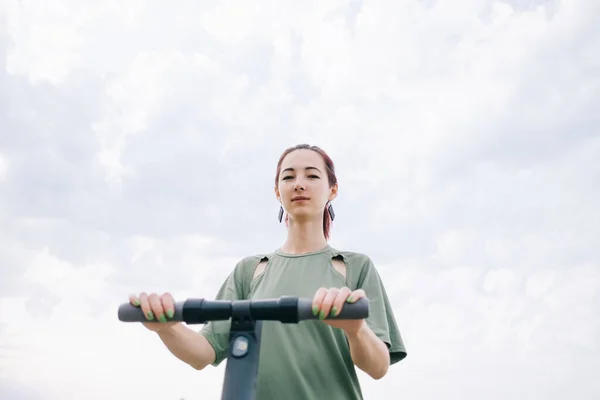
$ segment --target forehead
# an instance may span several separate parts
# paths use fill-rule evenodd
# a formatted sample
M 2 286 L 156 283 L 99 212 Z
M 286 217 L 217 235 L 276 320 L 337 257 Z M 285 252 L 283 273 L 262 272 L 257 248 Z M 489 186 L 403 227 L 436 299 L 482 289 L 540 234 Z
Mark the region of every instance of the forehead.
M 293 151 L 286 156 L 283 160 L 282 165 L 282 170 L 286 168 L 292 168 L 296 169 L 308 167 L 316 167 L 323 171 L 325 166 L 323 159 L 320 154 L 314 151 L 305 149 L 302 149 Z

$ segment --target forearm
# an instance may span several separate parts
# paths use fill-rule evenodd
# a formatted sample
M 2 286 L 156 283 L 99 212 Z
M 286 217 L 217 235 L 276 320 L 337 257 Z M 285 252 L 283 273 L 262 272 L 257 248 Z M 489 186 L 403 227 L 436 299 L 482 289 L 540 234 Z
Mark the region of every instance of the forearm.
M 215 353 L 213 348 L 205 337 L 181 323 L 179 323 L 170 328 L 163 331 L 159 331 L 158 335 L 170 352 L 182 361 L 188 364 L 197 370 L 201 370 L 214 361 L 215 357 Z
M 358 332 L 350 334 L 346 333 L 348 340 L 352 359 L 355 365 L 374 379 L 380 379 L 387 373 L 390 362 L 390 358 L 388 349 L 385 343 L 378 338 L 365 322 L 363 326 Z

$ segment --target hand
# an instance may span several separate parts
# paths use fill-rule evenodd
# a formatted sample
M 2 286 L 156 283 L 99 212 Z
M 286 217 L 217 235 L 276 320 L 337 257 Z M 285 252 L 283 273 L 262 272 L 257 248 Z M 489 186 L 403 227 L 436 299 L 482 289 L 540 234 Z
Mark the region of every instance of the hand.
M 324 288 L 320 288 L 316 293 L 313 299 L 313 314 L 318 316 L 323 322 L 333 327 L 344 330 L 346 334 L 354 334 L 358 332 L 365 326 L 365 319 L 351 320 L 325 320 L 324 318 L 329 315 L 334 316 L 339 315 L 345 303 L 353 303 L 366 296 L 365 292 L 361 289 L 353 291 L 346 287 L 341 288 L 332 288 L 328 289 Z
M 147 320 L 154 322 L 150 323 L 144 322 L 142 324 L 151 331 L 158 332 L 170 328 L 179 322 L 167 322 L 167 318 L 172 318 L 174 314 L 174 306 L 175 302 L 170 293 L 166 293 L 160 296 L 155 293 L 147 294 L 143 291 L 139 296 L 131 295 L 129 296 L 130 303 L 137 307 L 141 307 Z

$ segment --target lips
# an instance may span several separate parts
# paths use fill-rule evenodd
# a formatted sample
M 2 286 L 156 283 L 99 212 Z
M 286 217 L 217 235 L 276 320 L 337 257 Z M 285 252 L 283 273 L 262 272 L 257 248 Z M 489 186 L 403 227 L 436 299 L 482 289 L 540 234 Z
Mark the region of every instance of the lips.
M 308 199 L 310 198 L 302 196 L 299 196 L 292 198 L 292 201 L 306 200 L 310 200 Z

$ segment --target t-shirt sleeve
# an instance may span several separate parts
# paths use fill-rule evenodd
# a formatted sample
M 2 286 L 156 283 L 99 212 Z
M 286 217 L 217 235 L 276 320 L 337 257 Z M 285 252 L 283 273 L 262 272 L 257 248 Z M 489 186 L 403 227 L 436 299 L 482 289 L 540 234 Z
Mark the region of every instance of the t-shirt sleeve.
M 231 319 L 220 321 L 211 321 L 206 324 L 200 329 L 199 333 L 205 337 L 214 349 L 216 356 L 213 366 L 218 366 L 227 356 L 229 344 L 230 329 Z M 230 301 L 243 299 L 244 287 L 244 275 L 246 272 L 244 269 L 244 259 L 237 264 L 235 268 L 222 284 L 214 300 L 228 300 Z
M 367 258 L 361 271 L 358 281 L 358 288 L 363 289 L 369 301 L 369 316 L 366 322 L 371 329 L 388 347 L 390 353 L 391 365 L 405 358 L 407 354 L 393 310 L 384 285 L 379 274 L 371 260 Z

